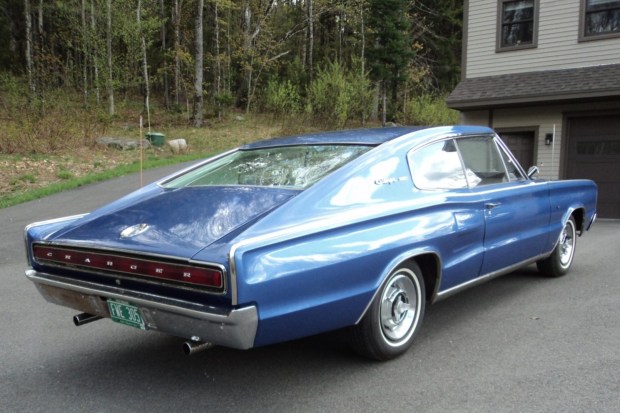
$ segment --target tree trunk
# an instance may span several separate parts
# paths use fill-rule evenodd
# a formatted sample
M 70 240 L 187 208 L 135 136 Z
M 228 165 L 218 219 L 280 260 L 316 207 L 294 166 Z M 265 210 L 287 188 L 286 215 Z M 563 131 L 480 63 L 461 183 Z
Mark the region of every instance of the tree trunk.
M 95 47 L 91 54 L 94 73 L 94 85 L 97 105 L 100 103 L 99 78 L 98 60 L 99 52 L 97 46 Z M 94 4 L 95 0 L 91 0 L 91 32 L 96 33 L 95 5 Z
M 219 9 L 218 5 L 217 0 L 214 3 L 214 7 L 215 39 L 215 54 L 216 62 L 215 85 L 215 96 L 220 97 L 222 90 L 221 84 L 222 70 L 221 66 L 220 45 L 220 40 L 219 13 Z M 217 105 L 218 119 L 221 120 L 222 114 L 221 100 L 217 100 Z
M 113 83 L 113 75 L 112 52 L 112 21 L 111 0 L 107 0 L 107 29 L 106 33 L 107 51 L 108 74 L 107 91 L 108 95 L 109 111 L 109 115 L 113 116 L 115 113 L 114 94 Z
M 167 36 L 165 20 L 165 16 L 166 14 L 164 0 L 160 0 L 160 16 L 163 22 L 164 22 L 161 26 L 162 55 L 164 56 L 164 66 L 168 66 L 166 64 L 168 59 L 166 58 L 167 46 Z M 167 109 L 171 108 L 170 107 L 169 94 L 168 75 L 167 67 L 163 74 L 164 98 L 164 104 Z
M 386 82 L 384 81 L 383 80 L 381 88 L 382 98 L 382 125 L 384 128 L 386 124 L 387 106 L 387 99 Z
M 175 103 L 177 107 L 180 105 L 180 36 L 180 0 L 174 0 L 174 4 L 172 12 L 173 16 L 172 17 L 174 29 L 174 71 Z
M 197 0 L 197 6 L 195 22 L 195 71 L 194 94 L 193 121 L 194 127 L 202 127 L 203 121 L 203 16 L 204 0 Z
M 149 81 L 148 68 L 147 53 L 146 42 L 144 34 L 142 30 L 141 23 L 141 0 L 138 0 L 138 4 L 136 14 L 138 29 L 140 34 L 141 46 L 142 57 L 143 79 L 144 83 L 143 88 L 144 102 L 145 110 L 147 114 L 147 122 L 149 133 L 150 131 L 150 92 Z
M 83 105 L 86 109 L 88 106 L 88 47 L 86 35 L 87 31 L 86 16 L 86 0 L 81 0 L 81 20 L 82 54 L 82 78 L 83 100 Z
M 30 103 L 34 97 L 36 92 L 34 79 L 33 68 L 33 58 L 32 35 L 32 25 L 31 6 L 29 0 L 24 0 L 24 12 L 26 31 L 26 66 L 28 79 L 29 91 L 29 98 Z
M 313 78 L 313 64 L 314 42 L 314 21 L 313 0 L 307 0 L 307 4 L 308 10 L 307 9 L 308 27 L 308 59 L 309 77 L 309 81 L 312 82 Z

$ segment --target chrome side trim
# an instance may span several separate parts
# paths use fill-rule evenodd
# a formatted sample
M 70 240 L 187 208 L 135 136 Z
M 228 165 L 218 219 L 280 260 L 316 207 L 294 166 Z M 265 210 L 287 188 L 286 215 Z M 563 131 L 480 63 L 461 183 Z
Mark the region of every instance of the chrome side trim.
M 586 228 L 586 231 L 589 231 L 592 225 L 593 225 L 597 218 L 597 213 L 595 212 L 592 216 Z
M 110 298 L 128 301 L 139 308 L 145 319 L 147 329 L 159 331 L 181 337 L 203 341 L 238 349 L 247 349 L 253 347 L 258 325 L 258 312 L 256 306 L 249 306 L 224 312 L 215 308 L 191 302 L 127 290 L 120 288 L 73 280 L 68 278 L 40 272 L 30 269 L 25 272 L 27 278 L 35 284 L 44 298 L 53 303 L 73 308 L 76 301 L 86 302 Z M 105 309 L 99 315 L 110 317 Z M 63 294 L 53 294 L 53 289 Z
M 476 278 L 437 293 L 433 302 L 437 302 L 464 290 L 488 281 L 498 277 L 512 272 L 527 265 L 531 264 L 539 260 L 547 257 L 551 253 L 545 253 L 512 265 L 508 267 L 483 275 Z

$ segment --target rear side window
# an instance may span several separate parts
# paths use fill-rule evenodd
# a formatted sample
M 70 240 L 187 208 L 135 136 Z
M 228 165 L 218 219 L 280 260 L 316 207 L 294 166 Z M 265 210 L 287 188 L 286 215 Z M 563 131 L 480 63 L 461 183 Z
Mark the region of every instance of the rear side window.
M 357 145 L 304 145 L 302 146 L 275 147 L 247 150 L 240 150 L 222 157 L 178 177 L 164 184 L 164 188 L 176 188 L 192 186 L 229 186 L 242 185 L 280 187 L 284 187 L 296 189 L 304 189 L 310 186 L 328 174 L 370 150 L 373 146 Z
M 461 161 L 453 140 L 447 140 L 430 144 L 412 152 L 409 156 L 409 164 L 414 184 L 418 189 L 433 190 L 463 188 L 467 188 L 467 181 Z

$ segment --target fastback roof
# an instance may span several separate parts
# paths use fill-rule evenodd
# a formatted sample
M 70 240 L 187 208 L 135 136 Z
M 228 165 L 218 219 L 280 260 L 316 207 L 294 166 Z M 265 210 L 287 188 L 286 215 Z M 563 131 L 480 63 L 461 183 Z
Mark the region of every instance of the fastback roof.
M 266 140 L 248 144 L 241 147 L 242 150 L 253 149 L 267 147 L 287 146 L 311 144 L 346 144 L 369 145 L 378 145 L 406 134 L 428 128 L 425 126 L 410 126 L 406 127 L 397 127 L 366 129 L 336 131 L 328 132 L 321 132 L 313 134 L 307 134 Z

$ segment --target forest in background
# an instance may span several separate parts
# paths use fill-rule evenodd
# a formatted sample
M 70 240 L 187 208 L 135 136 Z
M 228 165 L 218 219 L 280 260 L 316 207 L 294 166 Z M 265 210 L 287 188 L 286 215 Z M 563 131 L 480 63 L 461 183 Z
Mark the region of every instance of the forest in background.
M 83 131 L 94 125 L 121 119 L 128 108 L 135 108 L 149 120 L 153 111 L 200 128 L 207 119 L 219 119 L 233 112 L 268 113 L 274 116 L 319 121 L 331 127 L 344 127 L 348 123 L 363 124 L 368 121 L 426 124 L 454 122 L 456 114 L 446 109 L 442 99 L 459 81 L 463 1 L 452 0 L 0 0 L 0 115 L 9 129 L 21 130 L 20 138 L 0 139 L 0 152 L 11 153 L 20 145 L 41 137 L 53 139 L 49 130 L 56 131 L 56 139 L 63 135 L 58 120 L 78 116 L 76 128 Z

